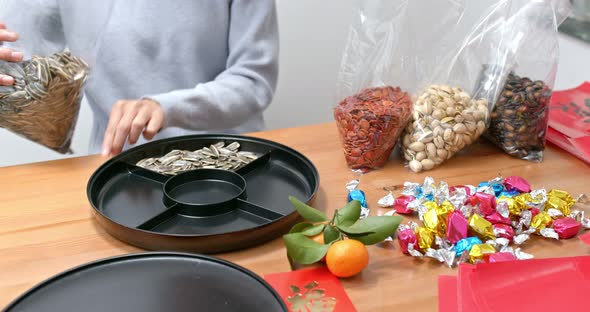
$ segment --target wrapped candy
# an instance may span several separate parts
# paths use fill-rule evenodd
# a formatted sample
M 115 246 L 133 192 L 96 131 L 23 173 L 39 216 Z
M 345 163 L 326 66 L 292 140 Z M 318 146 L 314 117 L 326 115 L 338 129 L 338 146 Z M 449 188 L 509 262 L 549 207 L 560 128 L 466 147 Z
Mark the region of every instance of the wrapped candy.
M 415 200 L 415 197 L 411 196 L 402 195 L 395 199 L 395 202 L 393 207 L 398 213 L 403 214 L 409 214 L 413 213 L 414 209 L 413 211 L 408 205 L 409 203 Z
M 368 209 L 365 193 L 361 190 L 357 188 L 361 180 L 356 179 L 351 181 L 346 184 L 346 189 L 348 190 L 347 201 L 348 202 L 355 200 L 359 201 L 361 204 L 361 218 L 364 218 L 368 216 L 370 212 L 369 207 Z
M 502 224 L 493 224 L 493 232 L 496 237 L 500 237 L 508 239 L 510 241 L 512 241 L 514 236 L 514 230 L 510 225 Z
M 389 192 L 387 195 L 378 200 L 378 205 L 381 207 L 385 208 L 389 208 L 394 206 L 396 200 L 392 192 Z
M 454 211 L 448 215 L 447 223 L 446 236 L 449 241 L 454 244 L 458 242 L 458 241 L 467 237 L 468 229 L 468 222 L 467 220 L 460 211 Z
M 517 191 L 521 193 L 528 193 L 531 191 L 531 187 L 528 181 L 521 177 L 517 176 L 509 176 L 511 177 L 507 177 L 504 181 L 504 184 L 505 188 L 509 191 Z
M 432 232 L 428 229 L 424 227 L 419 227 L 417 231 L 417 234 L 418 246 L 421 250 L 425 250 L 429 248 L 433 245 L 435 239 L 434 237 L 434 233 Z
M 491 239 L 495 238 L 493 233 L 492 224 L 483 217 L 477 214 L 473 214 L 469 219 L 469 228 L 472 233 L 476 235 L 482 239 Z
M 477 237 L 467 237 L 469 238 L 462 239 L 458 241 L 455 245 L 454 249 L 457 255 L 461 255 L 463 252 L 467 251 L 467 253 L 469 253 L 472 247 L 477 244 L 482 244 L 482 241 Z
M 538 232 L 546 227 L 550 226 L 552 219 L 550 215 L 546 212 L 542 211 L 533 218 L 532 218 L 530 226 L 536 229 L 537 231 Z
M 574 219 L 570 217 L 561 218 L 553 221 L 553 228 L 558 235 L 560 239 L 566 239 L 571 238 L 577 235 L 580 230 L 582 225 Z
M 584 195 L 578 196 L 576 200 L 567 192 L 560 190 L 531 189 L 530 184 L 523 177 L 511 176 L 505 179 L 499 177 L 479 183 L 477 187 L 469 185 L 450 186 L 443 181 L 437 183 L 429 176 L 421 183 L 404 182 L 403 195 L 395 199 L 394 208 L 397 204 L 400 211 L 417 211 L 422 224 L 419 226 L 414 223 L 411 228 L 398 227 L 398 238 L 402 252 L 418 257 L 435 259 L 452 267 L 458 263 L 487 261 L 494 262 L 529 259 L 534 257 L 517 247 L 529 240 L 531 234 L 535 233 L 546 239 L 563 239 L 573 237 L 582 229 L 590 229 L 590 218 L 585 218 L 583 210 L 572 210 L 573 205 L 589 199 Z M 388 203 L 394 198 L 392 193 Z
M 488 244 L 475 244 L 471 249 L 469 252 L 469 259 L 471 263 L 474 263 L 478 261 L 486 260 L 487 257 L 491 254 L 497 253 L 496 252 L 496 250 L 492 245 Z
M 504 217 L 497 212 L 494 213 L 484 217 L 488 221 L 493 224 L 497 224 L 501 223 L 502 224 L 511 225 L 511 219 L 506 217 Z
M 485 193 L 477 192 L 471 197 L 470 201 L 472 206 L 478 205 L 479 208 L 481 212 L 485 215 L 489 215 L 495 212 L 496 206 L 496 199 L 494 195 L 489 194 Z
M 488 257 L 487 262 L 493 263 L 496 262 L 500 262 L 517 260 L 516 256 L 513 253 L 509 252 L 497 252 L 499 253 L 490 254 Z
M 411 227 L 402 224 L 398 227 L 397 234 L 398 241 L 401 249 L 403 253 L 407 254 L 409 253 L 408 249 L 408 245 L 413 244 L 411 245 L 416 246 L 417 242 L 417 238 L 415 233 L 414 231 Z
M 551 190 L 547 195 L 547 200 L 545 208 L 547 209 L 552 208 L 560 210 L 566 216 L 570 214 L 570 208 L 575 204 L 573 197 L 568 193 L 564 191 L 558 190 Z

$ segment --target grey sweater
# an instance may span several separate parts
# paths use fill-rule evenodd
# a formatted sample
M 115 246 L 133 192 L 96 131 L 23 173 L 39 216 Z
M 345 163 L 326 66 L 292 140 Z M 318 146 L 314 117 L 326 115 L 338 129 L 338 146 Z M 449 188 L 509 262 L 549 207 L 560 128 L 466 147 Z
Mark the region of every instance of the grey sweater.
M 210 132 L 237 133 L 262 130 L 264 126 L 263 112 L 270 103 L 276 86 L 278 71 L 278 32 L 274 0 L 177 0 L 163 1 L 141 0 L 95 0 L 91 1 L 69 0 L 0 0 L 0 20 L 10 29 L 20 34 L 20 40 L 6 45 L 23 51 L 26 58 L 32 54 L 47 55 L 68 47 L 73 54 L 83 57 L 93 67 L 85 89 L 85 95 L 94 114 L 94 120 L 89 152 L 98 154 L 112 106 L 118 99 L 152 98 L 160 103 L 165 112 L 165 127 L 154 139 L 187 134 Z M 137 144 L 146 142 L 142 137 Z

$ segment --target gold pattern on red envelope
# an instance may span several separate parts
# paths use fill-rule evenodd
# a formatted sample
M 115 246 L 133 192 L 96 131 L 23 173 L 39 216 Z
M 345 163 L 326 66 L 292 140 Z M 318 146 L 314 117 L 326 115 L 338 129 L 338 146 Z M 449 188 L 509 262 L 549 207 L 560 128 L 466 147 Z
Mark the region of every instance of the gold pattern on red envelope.
M 325 289 L 318 288 L 319 284 L 316 280 L 303 286 L 303 289 L 295 285 L 291 285 L 290 287 L 292 295 L 288 296 L 287 300 L 290 304 L 290 310 L 294 312 L 330 312 L 335 311 L 335 308 L 337 300 L 333 297 L 325 297 Z

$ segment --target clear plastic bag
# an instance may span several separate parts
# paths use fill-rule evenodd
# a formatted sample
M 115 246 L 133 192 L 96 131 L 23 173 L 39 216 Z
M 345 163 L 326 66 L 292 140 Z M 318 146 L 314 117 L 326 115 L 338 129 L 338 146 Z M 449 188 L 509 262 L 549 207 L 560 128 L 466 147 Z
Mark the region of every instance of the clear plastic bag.
M 568 1 L 529 1 L 521 0 L 516 2 L 520 10 L 516 11 L 506 23 L 506 27 L 512 29 L 513 37 L 518 38 L 518 42 L 511 47 L 515 62 L 491 114 L 491 122 L 485 137 L 509 154 L 515 157 L 532 161 L 542 161 L 545 147 L 549 113 L 549 106 L 557 68 L 559 52 L 557 28 L 567 16 L 570 10 Z
M 353 94 L 368 86 L 395 84 L 413 95 L 413 113 L 402 135 L 402 152 L 411 170 L 417 172 L 434 168 L 477 140 L 489 126 L 491 113 L 509 74 L 516 66 L 516 52 L 521 51 L 523 31 L 535 33 L 534 21 L 522 20 L 522 16 L 532 13 L 529 1 L 556 8 L 568 0 L 484 0 L 478 1 L 456 0 L 431 1 L 389 0 L 368 0 L 359 2 L 359 21 L 352 26 L 340 73 L 338 92 L 340 96 Z M 552 17 L 538 17 L 537 22 L 552 22 Z
M 387 16 L 396 14 L 399 9 L 395 4 L 387 7 L 385 11 L 377 10 L 376 2 L 369 1 L 359 6 L 359 18 L 351 27 L 338 78 L 337 94 L 339 103 L 333 110 L 348 167 L 365 171 L 380 168 L 386 163 L 400 135 L 410 118 L 412 105 L 410 95 L 404 91 L 404 81 L 394 74 L 396 63 L 393 56 L 399 39 L 391 29 L 396 29 L 395 23 L 384 25 L 380 22 Z M 377 36 L 385 31 L 390 35 Z
M 12 86 L 0 86 L 0 126 L 27 139 L 40 144 L 60 153 L 71 153 L 70 145 L 77 121 L 83 95 L 83 88 L 96 55 L 96 46 L 101 34 L 101 26 L 96 34 L 89 34 L 75 45 L 76 50 L 71 52 L 67 47 L 66 36 L 61 30 L 60 10 L 52 2 L 33 0 L 3 0 L 0 4 L 0 22 L 5 23 L 8 29 L 19 34 L 19 39 L 15 42 L 0 42 L 1 45 L 24 53 L 24 60 L 17 63 L 0 61 L 0 74 L 12 76 L 16 82 Z M 87 10 L 88 16 L 76 16 L 82 21 L 104 26 L 108 22 L 110 14 L 99 16 Z

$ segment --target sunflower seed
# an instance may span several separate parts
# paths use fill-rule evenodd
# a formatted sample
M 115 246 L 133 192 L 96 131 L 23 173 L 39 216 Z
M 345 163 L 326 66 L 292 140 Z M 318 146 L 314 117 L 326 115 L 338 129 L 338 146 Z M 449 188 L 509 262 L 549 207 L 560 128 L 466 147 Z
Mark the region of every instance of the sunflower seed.
M 219 142 L 209 146 L 193 151 L 175 149 L 158 158 L 146 158 L 141 160 L 136 163 L 137 166 L 163 174 L 168 175 L 173 175 L 190 170 L 205 168 L 229 170 L 237 170 L 251 162 L 258 157 L 255 153 L 246 151 L 237 151 L 241 144 L 234 142 L 226 146 L 224 142 Z

